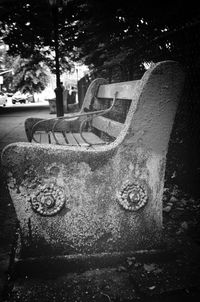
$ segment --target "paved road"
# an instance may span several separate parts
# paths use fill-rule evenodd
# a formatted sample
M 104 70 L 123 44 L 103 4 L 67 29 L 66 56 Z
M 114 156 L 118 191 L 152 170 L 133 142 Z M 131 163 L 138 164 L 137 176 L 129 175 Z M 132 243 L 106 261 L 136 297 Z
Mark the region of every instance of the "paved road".
M 7 107 L 0 107 L 0 153 L 2 150 L 7 144 L 19 141 L 27 141 L 27 140 L 24 127 L 24 121 L 29 117 L 51 118 L 55 116 L 55 115 L 50 114 L 49 107 L 48 103 L 42 102 L 44 103 L 38 103 L 22 105 L 15 105 Z

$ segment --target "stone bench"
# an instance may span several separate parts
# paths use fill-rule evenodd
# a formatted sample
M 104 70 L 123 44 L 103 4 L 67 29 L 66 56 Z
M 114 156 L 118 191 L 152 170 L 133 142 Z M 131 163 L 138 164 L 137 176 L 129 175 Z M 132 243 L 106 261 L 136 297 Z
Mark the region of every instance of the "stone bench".
M 105 84 L 105 80 L 97 80 L 90 85 L 85 98 L 85 106 L 87 110 L 83 110 L 78 114 L 64 118 L 44 121 L 29 119 L 26 123 L 27 134 L 30 141 L 41 132 L 46 138 L 54 133 L 58 140 L 50 143 L 20 142 L 8 145 L 4 150 L 2 156 L 2 162 L 8 174 L 8 186 L 20 226 L 20 258 L 62 255 L 68 256 L 122 253 L 153 249 L 160 246 L 162 237 L 162 203 L 166 158 L 169 140 L 184 81 L 184 74 L 178 63 L 171 61 L 165 61 L 156 64 L 151 69 L 147 70 L 140 80 L 111 84 Z M 69 133 L 77 142 L 68 140 Z M 81 136 L 84 143 L 79 142 Z M 80 135 L 77 140 L 75 134 Z M 92 109 L 93 104 L 92 112 L 84 112 Z

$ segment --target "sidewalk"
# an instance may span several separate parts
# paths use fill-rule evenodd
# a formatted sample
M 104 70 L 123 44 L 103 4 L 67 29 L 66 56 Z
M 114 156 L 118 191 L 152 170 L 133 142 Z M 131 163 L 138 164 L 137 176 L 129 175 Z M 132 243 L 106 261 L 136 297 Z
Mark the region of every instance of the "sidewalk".
M 49 105 L 44 103 L 40 103 L 42 104 L 36 104 L 29 106 L 17 106 L 1 108 L 0 106 L 0 153 L 2 150 L 7 144 L 19 141 L 25 142 L 27 140 L 24 127 L 24 121 L 29 117 L 48 118 L 52 118 L 56 116 L 55 114 L 50 114 L 49 107 Z

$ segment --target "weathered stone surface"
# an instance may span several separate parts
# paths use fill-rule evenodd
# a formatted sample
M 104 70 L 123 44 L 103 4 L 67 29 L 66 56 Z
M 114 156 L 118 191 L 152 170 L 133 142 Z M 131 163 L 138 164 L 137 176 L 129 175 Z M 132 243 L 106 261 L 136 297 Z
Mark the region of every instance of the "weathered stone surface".
M 124 252 L 157 247 L 161 242 L 162 218 L 162 203 L 165 166 L 168 143 L 184 78 L 182 70 L 176 62 L 166 61 L 157 64 L 145 73 L 143 77 L 134 88 L 132 99 L 132 103 L 127 116 L 124 128 L 117 139 L 108 145 L 93 148 L 25 143 L 16 143 L 8 146 L 3 150 L 2 161 L 9 174 L 8 185 L 20 225 L 21 239 L 21 257 L 35 256 L 39 255 L 86 254 Z M 49 217 L 41 215 L 32 209 L 31 201 L 40 188 L 53 186 L 62 188 L 65 204 L 55 215 Z M 137 182 L 140 184 L 145 183 L 145 189 L 142 194 L 148 195 L 143 206 L 134 211 L 122 207 L 118 201 L 119 193 L 126 182 L 130 184 Z

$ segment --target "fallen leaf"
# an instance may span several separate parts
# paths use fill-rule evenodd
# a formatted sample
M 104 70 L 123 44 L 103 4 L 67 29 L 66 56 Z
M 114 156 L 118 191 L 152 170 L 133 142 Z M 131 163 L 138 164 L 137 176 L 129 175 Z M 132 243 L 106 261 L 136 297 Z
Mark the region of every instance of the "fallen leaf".
M 151 264 L 144 264 L 144 267 L 145 271 L 150 272 L 154 271 L 156 269 L 156 265 L 153 263 Z
M 158 268 L 153 271 L 155 274 L 158 274 L 162 272 L 162 269 L 160 268 Z
M 168 206 L 170 205 L 167 206 L 163 208 L 163 212 L 166 212 L 167 213 L 171 211 L 172 207 L 173 206 Z
M 174 171 L 171 177 L 172 179 L 176 177 L 176 171 Z
M 185 220 L 182 224 L 181 222 L 181 228 L 185 230 L 189 229 L 188 228 L 188 224 Z
M 126 268 L 123 266 L 119 266 L 117 270 L 120 272 L 122 271 L 126 271 Z
M 173 196 L 170 198 L 170 202 L 174 203 L 178 201 L 178 199 L 174 196 Z
M 147 287 L 150 289 L 148 290 L 154 290 L 156 286 Z
M 128 257 L 127 260 L 128 265 L 130 266 L 135 262 L 136 258 L 134 257 Z

